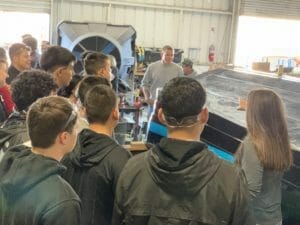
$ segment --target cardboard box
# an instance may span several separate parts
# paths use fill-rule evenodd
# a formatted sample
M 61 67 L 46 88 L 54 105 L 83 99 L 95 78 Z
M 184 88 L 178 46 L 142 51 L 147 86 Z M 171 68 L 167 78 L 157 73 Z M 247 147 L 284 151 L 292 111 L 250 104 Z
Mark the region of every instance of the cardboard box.
M 270 72 L 270 63 L 268 62 L 253 62 L 252 65 L 252 69 L 254 70 L 266 72 Z

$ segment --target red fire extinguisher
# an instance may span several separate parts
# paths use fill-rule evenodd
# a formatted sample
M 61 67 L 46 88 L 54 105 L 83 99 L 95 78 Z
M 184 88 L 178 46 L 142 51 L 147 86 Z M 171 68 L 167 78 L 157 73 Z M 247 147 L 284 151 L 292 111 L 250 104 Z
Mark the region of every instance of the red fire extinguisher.
M 208 58 L 210 63 L 214 62 L 215 50 L 215 46 L 214 45 L 210 45 L 209 47 L 209 51 Z

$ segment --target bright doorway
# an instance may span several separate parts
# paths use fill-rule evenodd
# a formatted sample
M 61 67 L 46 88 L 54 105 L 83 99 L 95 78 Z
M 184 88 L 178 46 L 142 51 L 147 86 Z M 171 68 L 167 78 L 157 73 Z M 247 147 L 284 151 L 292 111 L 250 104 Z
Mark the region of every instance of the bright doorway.
M 237 40 L 237 45 L 235 57 L 235 65 L 247 68 L 251 68 L 252 62 L 262 62 L 268 59 L 265 57 L 275 57 L 274 62 L 271 62 L 271 70 L 274 70 L 278 63 L 278 59 L 287 60 L 280 63 L 290 63 L 294 64 L 293 58 L 300 54 L 300 47 L 299 43 L 300 31 L 300 21 L 296 20 L 286 20 L 254 17 L 244 16 L 240 16 L 239 21 Z
M 8 12 L 0 11 L 0 25 L 1 29 L 0 42 L 0 46 L 8 49 L 10 44 L 18 42 L 22 42 L 22 35 L 26 34 L 30 34 L 38 40 L 38 47 L 40 51 L 40 45 L 42 40 L 49 41 L 49 27 L 50 15 L 45 13 L 34 13 L 12 12 Z

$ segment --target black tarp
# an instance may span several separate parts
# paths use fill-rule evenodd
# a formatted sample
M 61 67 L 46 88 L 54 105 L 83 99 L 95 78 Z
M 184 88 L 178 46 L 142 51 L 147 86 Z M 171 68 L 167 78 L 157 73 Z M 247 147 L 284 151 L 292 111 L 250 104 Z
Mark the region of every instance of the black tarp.
M 211 71 L 197 76 L 197 80 L 206 88 L 208 99 L 207 104 L 210 111 L 233 122 L 242 126 L 245 126 L 245 111 L 241 111 L 237 110 L 239 97 L 246 98 L 250 90 L 261 88 L 269 88 L 273 90 L 281 96 L 286 107 L 287 112 L 288 128 L 292 143 L 300 148 L 300 81 L 298 82 L 290 81 L 282 78 L 245 73 L 222 69 L 217 70 Z

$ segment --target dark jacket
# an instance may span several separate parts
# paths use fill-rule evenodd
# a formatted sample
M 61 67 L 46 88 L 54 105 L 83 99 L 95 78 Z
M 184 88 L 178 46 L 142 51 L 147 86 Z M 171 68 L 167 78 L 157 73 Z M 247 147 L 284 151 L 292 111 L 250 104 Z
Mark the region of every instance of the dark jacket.
M 130 157 L 130 153 L 124 149 L 108 136 L 96 133 L 88 129 L 83 129 L 78 136 L 78 142 L 74 151 L 64 158 L 63 162 L 67 167 L 67 171 L 63 176 L 71 185 L 78 194 L 82 201 L 82 225 L 90 225 L 97 224 L 106 225 L 111 223 L 112 212 L 116 186 L 119 175 L 125 164 Z
M 247 224 L 248 213 L 247 209 L 248 195 L 247 189 L 242 174 L 230 164 L 218 158 L 209 151 L 206 145 L 200 142 L 183 141 L 163 138 L 157 145 L 147 152 L 140 154 L 128 161 L 120 176 L 119 182 L 117 188 L 114 212 L 112 225 L 121 224 L 139 225 L 146 224 L 199 225 L 223 225 L 228 224 L 243 225 Z
M 8 69 L 8 75 L 9 75 L 6 79 L 6 83 L 8 84 L 12 84 L 11 83 L 20 73 L 20 71 L 16 69 L 13 65 L 10 65 Z
M 60 175 L 66 169 L 59 162 L 53 159 L 32 153 L 30 149 L 24 146 L 17 146 L 7 151 L 3 159 L 0 164 L 0 218 L 1 224 L 6 225 L 75 225 L 80 224 L 80 201 L 77 195 L 70 186 Z
M 261 163 L 258 157 L 254 146 L 248 135 L 243 142 L 241 146 L 239 155 L 238 155 L 241 166 L 245 174 L 248 184 L 248 188 L 251 195 L 250 209 L 254 216 L 256 223 L 262 225 L 267 225 L 278 224 L 282 221 L 281 208 L 281 183 L 283 172 L 279 171 L 274 171 L 269 169 L 265 169 Z
M 14 111 L 4 123 L 1 127 L 0 130 L 0 151 L 6 152 L 5 151 L 10 147 L 12 147 L 23 143 L 29 141 L 29 137 L 27 133 L 26 124 L 26 114 L 23 112 L 18 112 Z M 0 162 L 1 160 L 1 155 L 0 157 Z

